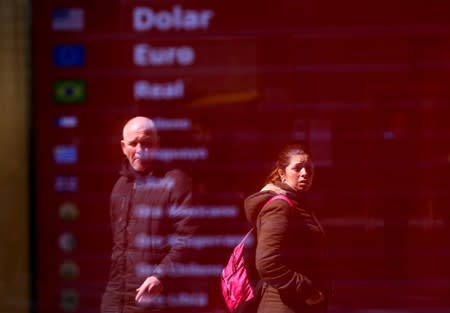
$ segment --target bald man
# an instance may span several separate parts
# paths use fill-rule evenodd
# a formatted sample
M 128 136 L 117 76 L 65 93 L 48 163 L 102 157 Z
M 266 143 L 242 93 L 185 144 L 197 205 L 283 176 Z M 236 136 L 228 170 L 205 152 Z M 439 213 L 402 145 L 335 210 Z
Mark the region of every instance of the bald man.
M 154 159 L 155 153 L 159 146 L 159 139 L 154 122 L 146 117 L 138 116 L 129 120 L 124 126 L 121 146 L 125 159 L 118 179 L 112 191 L 110 210 L 113 240 L 110 275 L 102 300 L 101 313 L 159 312 L 167 306 L 167 298 L 164 294 L 167 290 L 171 266 L 176 263 L 180 263 L 187 258 L 186 242 L 194 231 L 190 218 L 178 213 L 191 202 L 191 180 L 182 171 L 175 169 L 166 172 L 160 168 Z M 170 215 L 166 214 L 170 207 Z
M 156 128 L 152 120 L 145 117 L 138 116 L 138 117 L 133 118 L 127 122 L 123 129 L 123 138 L 121 141 L 121 145 L 123 153 L 129 161 L 129 163 L 134 170 L 140 173 L 145 173 L 149 171 L 151 167 L 151 152 L 155 150 L 159 145 L 159 141 Z

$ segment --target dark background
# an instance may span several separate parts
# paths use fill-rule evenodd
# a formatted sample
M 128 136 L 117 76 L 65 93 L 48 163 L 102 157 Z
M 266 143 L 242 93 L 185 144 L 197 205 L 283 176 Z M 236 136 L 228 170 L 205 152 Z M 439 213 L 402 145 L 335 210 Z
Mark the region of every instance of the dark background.
M 34 309 L 38 312 L 96 312 L 107 277 L 111 244 L 108 209 L 109 193 L 117 177 L 122 156 L 119 143 L 123 124 L 136 114 L 165 119 L 186 118 L 193 126 L 185 131 L 160 131 L 163 148 L 204 147 L 210 152 L 206 160 L 173 162 L 193 176 L 197 204 L 210 206 L 229 205 L 241 209 L 244 197 L 260 189 L 281 147 L 288 143 L 301 142 L 310 147 L 316 166 L 316 175 L 310 201 L 328 233 L 335 281 L 335 294 L 331 309 L 337 312 L 368 309 L 448 309 L 450 292 L 449 201 L 448 185 L 450 152 L 449 145 L 450 5 L 445 1 L 128 1 L 41 0 L 32 2 L 32 181 L 33 251 L 32 266 Z M 157 10 L 171 10 L 175 4 L 187 9 L 215 11 L 207 30 L 135 32 L 132 27 L 132 9 L 140 5 Z M 150 66 L 140 67 L 133 64 L 133 46 L 140 42 L 157 47 L 190 46 L 196 52 L 193 65 Z M 138 80 L 162 83 L 178 80 L 184 81 L 184 97 L 174 100 L 134 100 L 133 83 Z M 208 290 L 208 304 L 199 308 L 175 308 L 189 312 L 222 312 L 224 307 L 220 297 L 218 275 L 183 279 L 183 287 L 193 292 Z M 241 212 L 233 218 L 199 220 L 202 235 L 222 236 L 243 234 L 248 226 Z M 52 11 L 57 8 L 80 8 L 84 10 L 84 28 L 80 31 L 55 31 L 51 29 Z M 53 82 L 64 79 L 85 80 L 85 99 L 78 103 L 59 103 L 54 97 Z M 52 49 L 65 43 L 84 47 L 84 63 L 76 67 L 56 66 Z M 222 265 L 232 247 L 219 244 L 215 247 L 197 251 L 199 263 Z M 75 164 L 57 164 L 52 151 L 58 145 L 74 145 L 79 150 Z M 71 192 L 56 192 L 55 176 L 77 176 L 78 188 Z M 68 222 L 59 217 L 58 210 L 66 201 L 75 204 L 79 211 L 78 219 Z M 62 251 L 57 242 L 65 231 L 74 234 L 77 244 L 73 251 Z M 79 274 L 70 279 L 60 274 L 60 265 L 69 260 L 79 266 Z M 77 117 L 78 125 L 73 128 L 60 128 L 53 122 L 60 116 Z

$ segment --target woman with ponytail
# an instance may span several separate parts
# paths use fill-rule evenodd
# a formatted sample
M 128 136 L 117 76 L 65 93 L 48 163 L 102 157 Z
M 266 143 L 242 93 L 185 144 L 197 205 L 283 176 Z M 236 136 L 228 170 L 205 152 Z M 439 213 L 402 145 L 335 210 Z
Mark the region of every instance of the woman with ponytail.
M 262 297 L 258 307 L 258 313 L 299 313 L 303 312 L 320 313 L 326 312 L 331 287 L 327 250 L 327 244 L 324 230 L 305 200 L 305 195 L 312 185 L 314 173 L 314 168 L 311 156 L 302 146 L 297 144 L 285 147 L 280 153 L 273 169 L 270 173 L 262 190 L 248 197 L 245 201 L 245 211 L 248 220 L 257 225 L 256 267 L 264 284 Z M 266 205 L 264 204 L 276 194 L 282 194 L 288 197 L 292 203 L 281 200 L 275 200 Z

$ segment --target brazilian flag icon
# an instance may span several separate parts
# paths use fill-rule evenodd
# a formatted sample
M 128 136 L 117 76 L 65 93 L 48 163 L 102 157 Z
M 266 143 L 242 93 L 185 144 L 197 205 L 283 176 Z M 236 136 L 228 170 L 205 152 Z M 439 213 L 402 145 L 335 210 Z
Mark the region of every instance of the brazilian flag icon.
M 84 80 L 58 80 L 53 83 L 54 99 L 57 103 L 81 103 L 85 101 L 86 88 Z

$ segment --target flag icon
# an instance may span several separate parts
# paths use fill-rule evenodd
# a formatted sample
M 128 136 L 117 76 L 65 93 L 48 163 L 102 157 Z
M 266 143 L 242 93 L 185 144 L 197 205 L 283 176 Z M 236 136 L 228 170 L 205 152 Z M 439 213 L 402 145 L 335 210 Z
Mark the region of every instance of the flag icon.
M 54 182 L 54 190 L 57 192 L 74 192 L 78 191 L 78 177 L 74 176 L 56 176 Z
M 70 252 L 74 251 L 77 245 L 77 239 L 73 233 L 69 232 L 64 232 L 66 233 L 61 234 L 58 241 L 59 241 L 59 245 L 60 249 L 66 252 Z
M 56 164 L 75 164 L 78 160 L 78 151 L 77 146 L 73 145 L 58 145 L 54 147 L 53 152 L 54 160 Z
M 73 312 L 78 310 L 80 303 L 80 297 L 77 291 L 76 291 L 72 289 L 65 289 L 61 291 L 60 300 L 60 306 L 64 312 Z
M 82 67 L 85 63 L 85 47 L 82 45 L 56 45 L 53 49 L 53 64 L 57 67 Z
M 66 280 L 71 280 L 76 278 L 79 276 L 80 270 L 78 264 L 73 261 L 69 260 L 68 260 L 66 261 L 65 261 L 60 265 L 59 270 L 60 277 Z
M 70 222 L 75 220 L 79 215 L 79 210 L 76 204 L 75 204 L 71 202 L 64 202 L 59 208 L 59 217 L 64 221 Z
M 84 10 L 80 8 L 66 8 L 64 9 L 54 9 L 52 12 L 52 30 L 57 31 L 82 31 L 84 28 Z
M 84 80 L 58 80 L 53 83 L 54 99 L 57 103 L 79 103 L 84 102 L 86 89 L 85 82 Z
M 60 116 L 56 118 L 55 117 L 54 123 L 56 127 L 61 128 L 76 128 L 78 125 L 78 119 L 76 116 L 72 116 L 69 115 L 65 116 Z

